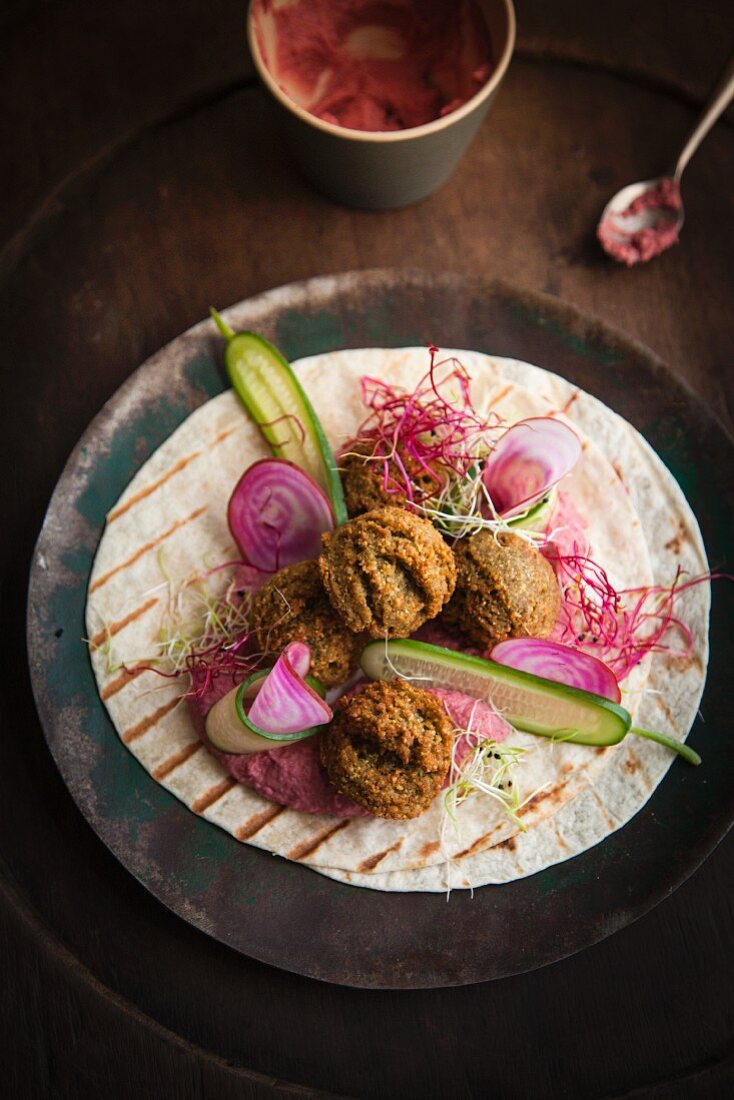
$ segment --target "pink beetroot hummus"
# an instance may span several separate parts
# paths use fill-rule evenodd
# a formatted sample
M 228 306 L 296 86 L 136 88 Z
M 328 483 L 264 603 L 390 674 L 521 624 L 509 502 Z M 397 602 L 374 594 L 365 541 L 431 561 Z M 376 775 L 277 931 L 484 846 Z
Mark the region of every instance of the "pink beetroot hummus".
M 339 126 L 366 131 L 400 130 L 422 125 L 451 112 L 475 95 L 488 79 L 492 70 L 491 47 L 483 16 L 474 0 L 311 0 L 298 0 L 285 4 L 269 0 L 260 0 L 253 6 L 253 24 L 260 53 L 269 72 L 288 97 L 315 116 Z
M 319 755 L 319 735 L 278 749 L 242 755 L 226 754 L 214 749 L 206 738 L 204 720 L 209 708 L 236 685 L 237 680 L 228 674 L 216 679 L 208 690 L 201 695 L 188 695 L 187 703 L 199 737 L 208 749 L 223 765 L 232 777 L 272 801 L 303 812 L 341 817 L 370 816 L 367 811 L 336 790 L 321 765 Z M 451 719 L 458 729 L 466 729 L 471 722 L 471 730 L 480 737 L 498 741 L 503 741 L 511 727 L 486 704 L 456 692 L 437 689 L 431 693 L 442 699 Z
M 558 553 L 565 555 L 574 553 L 583 554 L 589 554 L 590 550 L 586 530 L 588 526 L 587 520 L 579 511 L 570 495 L 559 489 L 546 531 L 546 537 L 551 540 Z
M 309 813 L 322 813 L 340 817 L 367 816 L 367 811 L 336 791 L 321 766 L 319 758 L 318 735 L 274 750 L 248 754 L 226 754 L 215 749 L 206 738 L 204 720 L 210 708 L 237 684 L 238 680 L 230 675 L 221 675 L 202 694 L 187 696 L 187 703 L 199 737 L 208 749 L 223 765 L 232 777 L 272 801 Z M 195 680 L 192 686 L 196 690 Z
M 621 213 L 609 213 L 602 220 L 597 228 L 597 237 L 605 251 L 616 260 L 630 266 L 647 261 L 665 251 L 679 240 L 679 217 L 682 205 L 678 182 L 671 178 L 664 178 L 654 187 L 643 192 Z

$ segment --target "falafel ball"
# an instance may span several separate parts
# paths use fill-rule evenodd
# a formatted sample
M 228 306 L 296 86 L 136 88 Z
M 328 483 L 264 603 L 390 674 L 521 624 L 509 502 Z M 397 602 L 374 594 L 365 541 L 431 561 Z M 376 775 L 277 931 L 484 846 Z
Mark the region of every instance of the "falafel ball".
M 317 562 L 310 560 L 287 566 L 270 578 L 254 597 L 251 620 L 260 649 L 279 652 L 290 642 L 298 640 L 308 644 L 311 651 L 311 673 L 327 687 L 333 687 L 346 681 L 357 668 L 365 639 L 355 635 L 347 628 L 334 611 L 322 585 Z
M 322 551 L 319 562 L 323 583 L 333 607 L 349 628 L 356 632 L 365 632 L 372 638 L 406 636 L 438 614 L 453 592 L 456 576 L 453 553 L 429 521 L 400 508 L 388 506 L 365 513 L 322 536 Z
M 427 809 L 439 791 L 450 766 L 453 734 L 452 722 L 439 698 L 402 680 L 392 682 L 376 681 L 369 684 L 361 691 L 341 701 L 334 720 L 322 735 L 320 750 L 322 762 L 335 788 L 379 818 L 414 819 Z
M 351 517 L 388 505 L 405 507 L 409 499 L 401 487 L 404 483 L 404 475 L 392 461 L 388 466 L 390 491 L 385 487 L 385 472 L 384 459 L 373 459 L 375 443 L 369 440 L 357 441 L 341 458 L 339 464 L 347 511 Z M 421 498 L 434 496 L 441 491 L 441 483 L 424 469 L 414 458 L 401 453 L 400 459 Z
M 525 637 L 548 637 L 555 623 L 561 606 L 561 593 L 553 568 L 543 555 L 528 542 L 514 533 L 483 530 L 473 536 L 459 540 L 454 549 L 457 571 L 457 581 L 454 594 L 441 618 L 441 623 L 449 629 L 458 629 L 479 646 L 488 647 L 508 638 Z

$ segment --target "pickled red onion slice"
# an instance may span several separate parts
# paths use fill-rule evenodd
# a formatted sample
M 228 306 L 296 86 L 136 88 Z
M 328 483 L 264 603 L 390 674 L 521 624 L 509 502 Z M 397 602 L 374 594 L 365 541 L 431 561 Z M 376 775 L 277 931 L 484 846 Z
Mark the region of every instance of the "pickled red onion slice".
M 248 713 L 248 717 L 253 724 L 266 732 L 276 734 L 290 734 L 328 723 L 334 715 L 327 703 L 303 680 L 310 667 L 310 651 L 306 643 L 294 642 L 285 647 L 273 667 L 263 681 Z
M 308 675 L 311 664 L 311 657 L 309 645 L 300 641 L 293 641 L 287 645 L 285 652 L 287 651 L 287 658 L 293 670 L 299 677 L 304 678 Z
M 241 477 L 233 492 L 228 505 L 228 521 L 231 533 L 247 563 L 260 570 L 274 572 L 290 564 L 319 557 L 321 534 L 334 529 L 334 516 L 328 497 L 314 480 L 296 465 L 286 460 L 274 458 L 255 462 Z
M 598 695 L 618 704 L 621 699 L 620 689 L 616 678 L 610 668 L 597 658 L 564 645 L 544 639 L 528 638 L 519 638 L 504 641 L 496 645 L 490 653 L 491 660 L 503 665 Z
M 542 499 L 545 494 L 573 469 L 581 454 L 581 444 L 574 431 L 562 422 L 552 418 L 540 417 L 517 422 L 500 437 L 486 463 L 483 474 L 484 485 L 498 514 L 506 519 L 521 515 L 533 504 Z

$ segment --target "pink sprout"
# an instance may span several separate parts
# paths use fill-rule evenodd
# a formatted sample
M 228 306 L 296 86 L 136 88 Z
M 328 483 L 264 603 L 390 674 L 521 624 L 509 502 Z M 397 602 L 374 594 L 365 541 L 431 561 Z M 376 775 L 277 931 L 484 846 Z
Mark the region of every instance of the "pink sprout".
M 404 494 L 411 503 L 423 500 L 443 490 L 448 474 L 464 479 L 473 464 L 486 454 L 486 430 L 501 425 L 501 418 L 494 413 L 484 420 L 471 405 L 470 377 L 463 365 L 453 358 L 437 361 L 438 347 L 429 345 L 430 367 L 411 394 L 371 376 L 363 376 L 360 381 L 362 399 L 369 412 L 352 441 L 342 449 L 345 455 L 356 446 L 372 448 L 366 460 L 380 462 L 383 488 L 387 494 Z M 421 488 L 414 479 L 425 474 L 435 487 L 433 492 Z M 455 405 L 441 392 L 453 385 L 458 389 L 458 401 Z
M 189 675 L 191 687 L 189 694 L 199 698 L 205 695 L 220 676 L 243 678 L 255 670 L 261 664 L 259 655 L 243 652 L 252 638 L 252 632 L 246 632 L 230 643 L 218 642 L 204 649 L 191 651 L 186 657 L 184 671 Z
M 184 676 L 189 677 L 191 688 L 186 694 L 196 697 L 204 696 L 220 676 L 242 679 L 257 669 L 262 664 L 262 655 L 243 651 L 252 638 L 252 632 L 245 632 L 233 642 L 218 641 L 198 649 L 193 649 L 186 655 L 183 668 L 167 671 L 150 664 L 137 664 L 134 668 L 122 667 L 127 673 L 149 671 L 166 679 L 178 679 Z
M 163 678 L 175 680 L 185 676 L 189 677 L 190 689 L 186 694 L 198 697 L 205 695 L 220 676 L 242 679 L 257 669 L 262 663 L 263 654 L 254 653 L 248 646 L 254 636 L 252 631 L 244 629 L 234 638 L 218 638 L 211 634 L 201 639 L 199 647 L 193 646 L 186 655 L 182 667 L 171 671 L 165 671 L 152 663 L 137 663 L 133 669 L 123 664 L 122 669 L 128 673 L 150 671 Z M 233 560 L 220 563 L 198 574 L 187 582 L 186 588 L 226 569 L 235 568 L 236 572 L 219 602 L 219 608 L 237 608 L 241 603 L 245 592 L 249 590 L 248 575 L 243 576 L 243 571 L 253 568 L 241 560 Z
M 273 428 L 283 422 L 291 422 L 296 429 L 299 439 L 299 443 L 302 445 L 306 437 L 306 431 L 301 421 L 295 414 L 289 413 L 284 413 L 279 417 L 267 422 L 262 422 L 261 428 Z M 278 441 L 271 441 L 271 447 L 282 447 L 291 441 L 287 436 L 284 440 Z
M 695 642 L 691 630 L 676 614 L 675 601 L 687 589 L 725 575 L 708 573 L 685 580 L 684 571 L 679 567 L 671 584 L 647 586 L 616 590 L 602 567 L 586 554 L 575 551 L 564 555 L 550 543 L 544 552 L 556 571 L 563 596 L 557 641 L 591 652 L 611 668 L 619 681 L 626 678 L 648 653 L 665 653 L 678 658 L 690 656 Z M 677 645 L 670 640 L 671 632 L 677 633 L 679 640 Z

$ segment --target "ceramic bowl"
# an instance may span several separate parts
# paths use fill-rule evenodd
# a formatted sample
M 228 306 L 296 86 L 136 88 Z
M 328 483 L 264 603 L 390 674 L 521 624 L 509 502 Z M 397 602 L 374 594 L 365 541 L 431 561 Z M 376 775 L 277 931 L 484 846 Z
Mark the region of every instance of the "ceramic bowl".
M 449 114 L 425 124 L 401 130 L 370 131 L 347 128 L 315 117 L 285 92 L 268 67 L 265 58 L 272 55 L 272 23 L 262 15 L 270 6 L 262 0 L 252 0 L 248 9 L 247 34 L 252 58 L 263 84 L 277 104 L 287 140 L 299 168 L 312 185 L 329 197 L 348 206 L 376 210 L 402 207 L 421 200 L 441 186 L 453 172 L 485 116 L 507 71 L 515 43 L 515 16 L 512 0 L 477 0 L 490 35 L 494 68 L 489 78 L 476 94 Z

